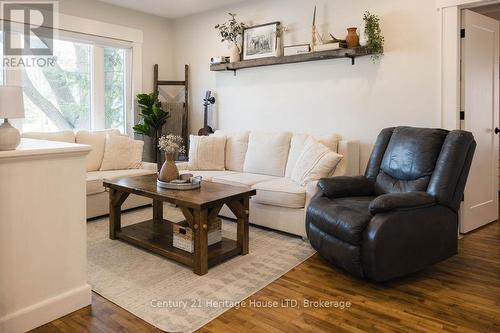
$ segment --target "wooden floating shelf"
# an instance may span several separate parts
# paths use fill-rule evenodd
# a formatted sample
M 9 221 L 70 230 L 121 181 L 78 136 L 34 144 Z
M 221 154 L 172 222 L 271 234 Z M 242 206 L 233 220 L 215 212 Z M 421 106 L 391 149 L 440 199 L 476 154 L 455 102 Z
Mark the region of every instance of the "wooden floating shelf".
M 358 48 L 346 49 L 339 49 L 316 52 L 310 52 L 310 53 L 287 56 L 262 58 L 260 59 L 245 60 L 233 63 L 213 64 L 209 67 L 211 71 L 232 71 L 236 72 L 237 70 L 249 68 L 287 64 L 314 61 L 334 59 L 347 58 L 351 59 L 353 66 L 355 63 L 355 59 L 358 57 L 367 56 L 373 54 L 368 51 L 367 47 L 356 47 Z

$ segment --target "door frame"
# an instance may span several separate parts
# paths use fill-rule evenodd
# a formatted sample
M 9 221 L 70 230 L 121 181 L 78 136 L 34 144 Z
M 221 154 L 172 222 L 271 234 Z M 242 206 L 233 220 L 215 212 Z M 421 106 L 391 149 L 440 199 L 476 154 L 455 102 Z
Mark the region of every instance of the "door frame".
M 461 129 L 460 113 L 461 109 L 461 42 L 460 31 L 462 27 L 462 9 L 465 9 L 500 3 L 500 0 L 436 0 L 436 7 L 439 13 L 440 43 L 440 68 L 441 126 L 447 130 Z M 463 214 L 461 212 L 463 208 L 461 205 L 459 216 L 459 227 L 462 223 Z
M 500 0 L 436 0 L 436 7 L 439 12 L 440 42 L 440 64 L 441 78 L 440 82 L 441 98 L 441 126 L 449 130 L 460 129 L 460 104 L 461 98 L 460 75 L 461 52 L 460 43 L 461 15 L 461 10 L 464 9 L 500 3 Z

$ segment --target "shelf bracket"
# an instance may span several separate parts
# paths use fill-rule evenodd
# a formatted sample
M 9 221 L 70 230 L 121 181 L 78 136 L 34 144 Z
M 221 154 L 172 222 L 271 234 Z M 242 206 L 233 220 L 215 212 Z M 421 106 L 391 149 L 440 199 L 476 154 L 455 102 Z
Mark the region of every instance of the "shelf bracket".
M 351 63 L 354 67 L 355 63 L 355 59 L 356 57 L 347 53 L 345 55 L 346 57 L 351 59 Z

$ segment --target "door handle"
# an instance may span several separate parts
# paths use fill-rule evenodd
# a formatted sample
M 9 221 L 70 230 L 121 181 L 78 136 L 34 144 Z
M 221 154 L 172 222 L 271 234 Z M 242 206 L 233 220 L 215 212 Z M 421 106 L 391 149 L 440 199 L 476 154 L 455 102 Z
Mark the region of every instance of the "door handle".
M 500 130 L 497 126 L 494 130 L 495 134 L 499 134 L 500 132 Z

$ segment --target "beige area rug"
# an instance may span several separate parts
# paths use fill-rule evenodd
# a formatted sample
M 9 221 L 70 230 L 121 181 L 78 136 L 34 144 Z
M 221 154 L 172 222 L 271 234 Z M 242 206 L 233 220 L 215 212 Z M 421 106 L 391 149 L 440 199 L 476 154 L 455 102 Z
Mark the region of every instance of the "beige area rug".
M 187 267 L 117 240 L 113 241 L 108 238 L 108 218 L 88 222 L 88 278 L 93 290 L 99 294 L 142 319 L 167 332 L 191 332 L 199 328 L 278 278 L 314 254 L 314 250 L 302 239 L 254 227 L 250 227 L 250 254 L 236 257 L 210 269 L 207 275 L 201 276 L 196 275 Z M 152 208 L 146 208 L 122 214 L 122 225 L 128 225 L 152 218 Z M 223 236 L 235 239 L 236 233 L 236 224 L 229 221 L 223 221 Z M 166 205 L 164 216 L 173 221 L 180 221 L 183 217 L 179 210 Z

